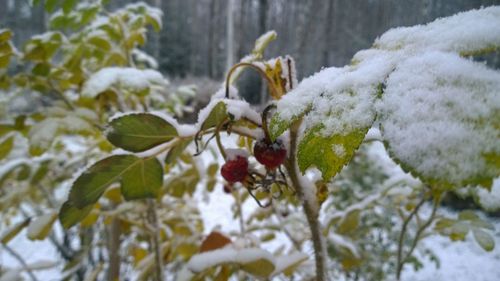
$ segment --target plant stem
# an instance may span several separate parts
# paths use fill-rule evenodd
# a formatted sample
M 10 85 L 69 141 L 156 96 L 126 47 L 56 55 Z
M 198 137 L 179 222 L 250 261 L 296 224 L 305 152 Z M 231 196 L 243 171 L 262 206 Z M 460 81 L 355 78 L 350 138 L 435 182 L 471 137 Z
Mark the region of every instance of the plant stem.
M 425 222 L 425 223 L 418 228 L 417 232 L 413 241 L 410 249 L 403 260 L 401 261 L 404 263 L 410 258 L 417 245 L 420 240 L 421 236 L 425 230 L 429 227 L 434 220 L 440 200 L 440 198 L 436 198 L 434 202 L 432 212 L 428 219 Z
M 402 228 L 400 234 L 398 241 L 397 263 L 396 270 L 396 280 L 400 281 L 400 278 L 403 267 L 405 261 L 402 258 L 403 245 L 404 239 L 409 223 L 412 219 L 417 213 L 426 200 L 426 197 L 424 196 L 415 207 L 409 215 L 403 222 Z
M 318 212 L 317 207 L 312 204 L 305 196 L 305 186 L 302 185 L 297 166 L 296 154 L 297 150 L 298 134 L 302 120 L 300 119 L 293 123 L 290 129 L 290 153 L 286 163 L 286 166 L 293 185 L 298 195 L 301 200 L 311 233 L 315 257 L 316 271 L 316 281 L 326 281 L 326 249 L 322 233 L 321 226 L 318 219 Z
M 161 247 L 160 242 L 160 233 L 158 225 L 158 219 L 156 209 L 156 204 L 155 199 L 147 199 L 148 209 L 148 218 L 149 222 L 153 228 L 152 239 L 152 246 L 154 251 L 155 259 L 155 281 L 164 281 L 163 274 L 163 259 Z
M 118 218 L 114 217 L 111 222 L 110 227 L 108 238 L 109 263 L 108 270 L 108 281 L 116 281 L 120 280 L 120 267 L 121 263 L 120 252 L 120 248 L 121 240 L 120 242 L 121 231 L 121 227 L 120 222 Z
M 240 62 L 232 67 L 229 71 L 226 77 L 225 90 L 225 97 L 229 99 L 229 87 L 231 83 L 234 80 L 231 80 L 231 76 L 236 69 L 243 66 L 248 67 L 257 71 L 262 77 L 266 79 L 271 90 L 274 95 L 279 96 L 278 92 L 273 82 L 269 77 L 262 69 L 255 65 L 251 63 L 245 62 Z

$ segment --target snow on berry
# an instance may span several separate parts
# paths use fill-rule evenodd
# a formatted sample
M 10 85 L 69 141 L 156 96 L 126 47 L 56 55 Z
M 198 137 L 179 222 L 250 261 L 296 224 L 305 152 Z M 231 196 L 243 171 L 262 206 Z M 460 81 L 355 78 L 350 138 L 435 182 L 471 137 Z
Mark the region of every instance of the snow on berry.
M 279 139 L 272 143 L 263 138 L 262 140 L 256 142 L 254 146 L 254 155 L 258 162 L 265 166 L 269 170 L 275 169 L 283 163 L 286 157 L 287 153 L 283 142 Z

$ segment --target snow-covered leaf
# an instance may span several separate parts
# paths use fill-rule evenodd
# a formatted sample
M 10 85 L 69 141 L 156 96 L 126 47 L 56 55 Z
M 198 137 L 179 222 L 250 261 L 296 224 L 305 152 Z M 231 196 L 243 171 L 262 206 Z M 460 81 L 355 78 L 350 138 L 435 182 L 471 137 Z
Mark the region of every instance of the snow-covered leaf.
M 475 229 L 474 228 L 473 233 L 475 239 L 478 243 L 484 250 L 489 252 L 493 250 L 495 246 L 495 242 L 492 236 L 485 231 L 480 229 Z
M 268 252 L 264 250 L 256 248 L 236 249 L 232 247 L 227 247 L 225 248 L 202 253 L 196 255 L 191 258 L 187 265 L 190 270 L 195 273 L 199 273 L 211 267 L 226 264 L 236 264 L 240 265 L 242 269 L 258 277 L 267 277 L 271 275 L 275 269 L 275 258 Z
M 150 69 L 142 70 L 134 68 L 118 67 L 108 67 L 100 70 L 92 75 L 85 83 L 82 90 L 82 96 L 90 98 L 94 98 L 100 94 L 113 87 L 118 87 L 138 93 L 142 92 L 155 85 L 161 86 L 165 86 L 169 83 L 159 72 Z M 120 54 L 116 54 L 115 59 L 113 54 L 110 55 L 109 60 L 113 60 L 122 61 L 123 59 Z
M 388 79 L 385 92 L 378 106 L 383 136 L 391 156 L 397 160 L 405 170 L 414 174 L 432 186 L 459 187 L 469 184 L 491 186 L 492 179 L 500 174 L 500 145 L 498 120 L 500 120 L 500 100 L 497 95 L 500 90 L 500 73 L 488 68 L 484 65 L 464 59 L 455 54 L 432 52 L 403 61 Z
M 144 151 L 171 140 L 178 135 L 176 128 L 164 119 L 156 115 L 145 113 L 136 113 L 122 116 L 114 119 L 109 123 L 109 127 L 106 133 L 107 139 L 114 145 L 123 149 L 134 152 L 139 152 Z
M 42 240 L 46 238 L 49 234 L 52 229 L 53 224 L 57 218 L 57 213 L 52 212 L 33 219 L 30 223 L 27 230 L 27 237 L 31 240 Z

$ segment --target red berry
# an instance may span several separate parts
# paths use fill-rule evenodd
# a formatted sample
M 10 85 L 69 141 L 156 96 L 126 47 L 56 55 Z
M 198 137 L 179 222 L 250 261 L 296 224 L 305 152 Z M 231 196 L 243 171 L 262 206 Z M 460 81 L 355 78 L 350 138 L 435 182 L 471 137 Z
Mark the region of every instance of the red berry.
M 283 163 L 286 158 L 287 152 L 281 140 L 277 140 L 272 143 L 266 140 L 267 139 L 263 139 L 256 142 L 254 146 L 254 155 L 258 162 L 264 165 L 267 169 L 271 170 L 275 169 Z
M 236 156 L 236 158 L 229 160 L 228 159 L 221 169 L 221 173 L 225 180 L 231 183 L 240 182 L 244 180 L 248 173 L 248 161 L 246 157 Z

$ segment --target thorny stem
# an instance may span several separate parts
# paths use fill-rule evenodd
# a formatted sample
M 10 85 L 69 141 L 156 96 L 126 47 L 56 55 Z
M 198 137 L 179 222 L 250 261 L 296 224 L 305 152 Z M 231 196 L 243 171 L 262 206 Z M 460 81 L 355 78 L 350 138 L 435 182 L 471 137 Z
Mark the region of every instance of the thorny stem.
M 153 229 L 152 237 L 153 247 L 155 258 L 155 280 L 160 281 L 164 280 L 163 273 L 163 260 L 161 247 L 160 242 L 160 231 L 158 225 L 158 219 L 156 209 L 156 203 L 154 199 L 147 199 L 148 209 L 148 219 Z
M 234 65 L 229 71 L 226 77 L 225 88 L 225 97 L 229 99 L 229 88 L 231 80 L 230 81 L 231 76 L 236 69 L 240 67 L 245 66 L 249 67 L 257 71 L 262 77 L 266 79 L 271 90 L 275 95 L 276 96 L 278 96 L 278 92 L 273 82 L 263 70 L 257 66 L 251 63 L 244 62 L 240 62 L 240 63 Z
M 24 271 L 25 270 L 26 271 L 32 280 L 33 281 L 38 281 L 38 280 L 22 257 L 14 250 L 5 244 L 2 244 L 2 245 L 6 251 L 18 261 L 21 265 Z
M 321 226 L 318 219 L 318 212 L 305 197 L 305 187 L 301 184 L 298 172 L 296 156 L 298 137 L 299 130 L 302 120 L 300 119 L 292 123 L 290 130 L 290 153 L 286 163 L 286 167 L 289 173 L 293 185 L 298 195 L 301 200 L 311 233 L 315 257 L 316 271 L 316 281 L 326 281 L 326 258 L 325 254 L 326 250 L 322 234 Z

